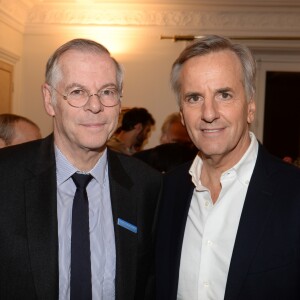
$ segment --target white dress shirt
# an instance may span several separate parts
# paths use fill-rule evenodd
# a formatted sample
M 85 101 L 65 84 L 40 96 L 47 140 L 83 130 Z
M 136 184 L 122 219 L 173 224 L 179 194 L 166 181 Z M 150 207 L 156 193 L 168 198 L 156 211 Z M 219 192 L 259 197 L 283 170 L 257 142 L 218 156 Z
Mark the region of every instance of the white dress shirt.
M 111 300 L 115 299 L 115 274 L 116 262 L 115 239 L 109 187 L 109 183 L 107 161 L 107 151 L 105 151 L 93 169 L 88 172 L 93 178 L 87 187 L 87 191 L 89 202 L 89 214 L 90 236 L 92 285 L 92 295 L 93 299 L 102 300 Z M 57 203 L 58 225 L 59 257 L 59 300 L 63 300 L 70 299 L 70 269 L 71 247 L 71 234 L 72 208 L 76 187 L 71 177 L 74 173 L 78 171 L 66 158 L 56 146 L 55 150 L 57 177 Z
M 206 187 L 202 185 L 200 180 L 202 165 L 202 159 L 197 155 L 190 169 L 192 180 L 195 186 L 188 214 L 183 243 L 181 257 L 177 299 L 182 300 L 219 300 L 224 299 L 227 278 L 236 235 L 249 183 L 252 175 L 256 160 L 258 151 L 258 143 L 253 133 L 250 133 L 251 142 L 249 147 L 239 162 L 233 167 L 222 174 L 220 179 L 222 188 L 217 201 L 213 204 L 210 192 Z

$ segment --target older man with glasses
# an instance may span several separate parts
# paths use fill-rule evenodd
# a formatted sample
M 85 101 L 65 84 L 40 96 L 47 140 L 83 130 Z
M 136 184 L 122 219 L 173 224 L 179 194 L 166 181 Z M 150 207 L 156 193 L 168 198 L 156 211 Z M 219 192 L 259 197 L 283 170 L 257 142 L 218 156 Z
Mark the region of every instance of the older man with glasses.
M 45 139 L 0 151 L 0 201 L 1 205 L 0 220 L 0 299 L 101 299 L 105 300 L 120 299 L 153 299 L 153 245 L 155 229 L 155 218 L 161 185 L 161 178 L 160 174 L 136 160 L 107 149 L 106 143 L 116 129 L 121 106 L 123 73 L 120 65 L 103 46 L 93 41 L 84 39 L 76 39 L 66 43 L 56 50 L 48 61 L 46 69 L 46 81 L 42 86 L 44 104 L 47 114 L 53 117 L 53 133 Z

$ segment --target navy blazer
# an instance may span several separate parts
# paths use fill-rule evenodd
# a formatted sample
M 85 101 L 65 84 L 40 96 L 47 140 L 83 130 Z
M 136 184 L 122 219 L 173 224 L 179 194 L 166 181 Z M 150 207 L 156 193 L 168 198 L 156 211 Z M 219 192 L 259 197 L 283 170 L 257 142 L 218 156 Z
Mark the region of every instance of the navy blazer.
M 53 141 L 53 137 L 49 136 L 45 139 L 7 148 L 0 150 L 0 296 L 0 300 L 9 299 L 41 299 L 45 300 L 58 299 L 58 248 L 57 213 L 56 167 Z M 154 287 L 153 269 L 154 259 L 154 234 L 156 227 L 156 217 L 158 202 L 161 186 L 161 175 L 139 160 L 108 150 L 108 169 L 115 237 L 116 249 L 116 299 L 128 300 L 137 299 L 153 299 Z M 139 232 L 135 233 L 122 227 L 117 224 L 118 217 L 137 226 Z
M 300 299 L 300 170 L 283 162 L 267 153 L 260 144 L 257 159 L 245 199 L 229 269 L 228 277 L 225 292 L 224 300 L 265 300 L 272 299 L 289 300 Z M 186 221 L 194 188 L 188 171 L 192 163 L 187 163 L 166 175 L 161 207 L 159 215 L 157 245 L 156 249 L 157 285 L 157 300 L 175 300 L 177 295 L 180 259 Z

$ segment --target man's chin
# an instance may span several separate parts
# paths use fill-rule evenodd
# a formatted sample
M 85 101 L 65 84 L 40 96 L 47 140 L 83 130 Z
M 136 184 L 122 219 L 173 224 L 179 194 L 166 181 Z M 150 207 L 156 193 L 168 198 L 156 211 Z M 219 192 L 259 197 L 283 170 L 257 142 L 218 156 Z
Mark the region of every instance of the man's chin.
M 90 151 L 102 153 L 100 152 L 103 152 L 106 148 L 107 147 L 106 144 L 96 144 L 90 143 L 92 144 L 87 144 L 83 147 L 86 149 Z

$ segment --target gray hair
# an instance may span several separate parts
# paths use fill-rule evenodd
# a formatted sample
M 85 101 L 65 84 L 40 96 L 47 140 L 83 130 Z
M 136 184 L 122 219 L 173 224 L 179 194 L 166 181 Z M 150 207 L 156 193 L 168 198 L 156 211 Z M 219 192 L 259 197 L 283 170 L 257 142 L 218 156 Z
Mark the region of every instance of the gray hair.
M 186 61 L 196 56 L 202 56 L 213 52 L 217 52 L 225 50 L 229 50 L 235 53 L 241 63 L 244 77 L 244 81 L 243 83 L 245 90 L 247 101 L 248 101 L 254 96 L 255 92 L 255 83 L 256 65 L 255 60 L 250 50 L 244 45 L 240 44 L 236 44 L 231 41 L 227 38 L 215 35 L 208 35 L 196 40 L 185 48 L 173 64 L 171 72 L 171 85 L 174 92 L 176 96 L 178 104 L 180 104 L 180 95 L 181 91 L 180 74 L 183 66 Z
M 74 39 L 59 47 L 52 55 L 48 60 L 46 67 L 46 74 L 45 72 L 46 82 L 50 85 L 54 85 L 60 80 L 61 73 L 60 75 L 58 63 L 61 56 L 67 51 L 72 50 L 76 50 L 84 52 L 84 51 L 89 52 L 93 52 L 97 54 L 106 54 L 111 55 L 107 48 L 100 44 L 92 40 L 86 39 Z M 111 58 L 114 63 L 116 68 L 117 80 L 117 86 L 119 93 L 122 93 L 123 79 L 124 74 L 122 66 L 112 57 Z

